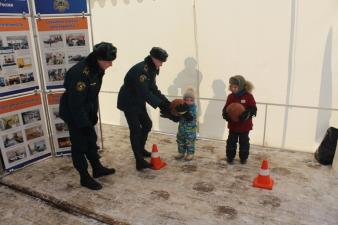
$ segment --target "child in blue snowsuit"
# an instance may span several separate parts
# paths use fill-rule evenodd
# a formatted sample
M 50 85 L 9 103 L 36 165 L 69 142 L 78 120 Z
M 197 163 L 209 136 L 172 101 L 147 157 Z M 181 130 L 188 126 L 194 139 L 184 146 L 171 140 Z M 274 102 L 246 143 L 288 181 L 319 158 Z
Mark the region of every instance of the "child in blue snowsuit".
M 187 113 L 179 118 L 179 122 L 178 131 L 177 135 L 178 153 L 175 157 L 175 159 L 181 159 L 185 157 L 185 160 L 188 161 L 192 160 L 194 157 L 195 150 L 196 132 L 196 105 L 194 101 L 195 100 L 194 93 L 193 89 L 187 89 L 183 96 L 184 101 L 187 106 Z

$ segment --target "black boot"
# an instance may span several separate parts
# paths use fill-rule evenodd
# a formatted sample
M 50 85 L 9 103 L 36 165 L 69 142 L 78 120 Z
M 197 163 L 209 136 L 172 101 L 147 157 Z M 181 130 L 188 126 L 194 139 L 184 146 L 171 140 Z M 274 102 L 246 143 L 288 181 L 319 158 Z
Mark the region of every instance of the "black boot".
M 97 178 L 108 175 L 116 173 L 114 168 L 108 168 L 103 166 L 99 160 L 99 159 L 96 160 L 91 160 L 90 162 L 92 166 L 93 170 L 93 177 L 96 178 Z
M 226 161 L 229 162 L 227 163 L 231 165 L 234 164 L 234 159 L 232 158 L 228 158 L 227 156 Z
M 93 167 L 93 176 L 94 178 L 98 178 L 104 176 L 112 174 L 114 174 L 116 170 L 113 168 L 102 167 L 104 166 L 97 168 L 94 169 Z
M 137 160 L 136 164 L 136 168 L 139 172 L 140 171 L 144 169 L 148 169 L 146 168 L 152 169 L 152 165 L 146 161 L 145 160 L 138 162 Z
M 247 159 L 240 159 L 240 163 L 242 164 L 246 164 L 247 163 Z
M 90 176 L 88 173 L 89 172 L 82 172 L 84 173 L 80 173 L 80 182 L 81 186 L 87 187 L 89 189 L 94 190 L 98 190 L 102 189 L 102 185 L 96 181 L 91 177 Z
M 143 157 L 148 158 L 150 158 L 151 157 L 151 153 L 149 151 L 145 150 L 144 149 L 142 153 Z

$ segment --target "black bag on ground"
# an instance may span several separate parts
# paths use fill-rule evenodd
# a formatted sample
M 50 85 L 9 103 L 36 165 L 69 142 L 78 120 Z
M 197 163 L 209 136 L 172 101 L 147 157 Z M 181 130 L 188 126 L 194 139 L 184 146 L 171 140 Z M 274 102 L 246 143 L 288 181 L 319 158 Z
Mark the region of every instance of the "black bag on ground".
M 325 165 L 327 165 L 332 164 L 336 149 L 338 136 L 338 129 L 333 127 L 329 127 L 327 131 L 323 140 L 320 145 L 316 151 L 314 155 L 317 161 L 322 164 Z

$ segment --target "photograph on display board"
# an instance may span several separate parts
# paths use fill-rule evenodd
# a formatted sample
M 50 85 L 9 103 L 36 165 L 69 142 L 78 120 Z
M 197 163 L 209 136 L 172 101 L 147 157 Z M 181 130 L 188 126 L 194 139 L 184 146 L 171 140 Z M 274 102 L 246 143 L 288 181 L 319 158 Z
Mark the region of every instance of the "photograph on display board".
M 44 133 L 42 128 L 40 124 L 39 126 L 35 126 L 30 128 L 25 129 L 25 132 L 27 141 L 37 138 L 44 136 Z
M 46 64 L 49 65 L 60 65 L 65 64 L 65 53 L 63 52 L 49 52 L 51 53 L 46 53 L 45 56 Z
M 34 81 L 34 77 L 32 72 L 28 73 L 26 73 L 20 74 L 20 79 L 21 83 L 26 83 Z
M 4 87 L 7 86 L 6 81 L 4 77 L 0 76 L 0 87 Z
M 70 34 L 66 34 L 66 43 L 68 47 L 85 46 L 86 44 L 86 37 L 85 33 L 68 33 Z
M 22 131 L 18 131 L 10 133 L 9 133 L 2 136 L 2 138 L 4 145 L 5 148 L 11 147 L 24 142 L 23 137 Z
M 39 141 L 30 143 L 29 145 L 28 143 L 28 148 L 30 155 L 34 155 L 38 153 L 43 152 L 47 150 L 47 146 L 45 140 L 41 140 Z
M 10 164 L 15 162 L 23 160 L 23 159 L 27 158 L 27 154 L 25 149 L 22 145 L 22 147 L 17 148 L 6 151 L 6 156 L 8 160 L 8 161 Z
M 5 47 L 1 45 L 3 44 L 1 44 L 0 48 L 0 52 L 1 56 L 3 54 L 9 54 L 14 53 L 14 49 L 11 47 Z
M 52 35 L 47 35 L 42 37 L 43 47 L 46 48 L 63 48 L 64 46 L 62 34 L 50 34 Z
M 58 134 L 63 134 L 65 132 L 69 132 L 69 131 L 68 127 L 66 123 L 62 122 L 63 123 L 56 123 L 55 126 L 56 130 Z
M 66 68 L 62 68 L 58 69 L 49 69 L 48 71 L 48 75 L 49 81 L 63 81 L 67 70 Z
M 87 57 L 87 52 L 70 52 L 68 56 L 68 64 L 75 64 L 81 61 Z
M 16 62 L 14 54 L 3 54 L 2 56 L 1 54 L 1 59 L 2 67 L 15 66 L 16 64 Z
M 19 68 L 28 68 L 32 66 L 32 62 L 31 62 L 32 60 L 30 56 L 21 56 L 17 58 L 17 64 Z
M 52 109 L 53 113 L 53 116 L 54 120 L 61 118 L 60 117 L 59 112 L 59 108 L 57 107 L 58 108 L 54 108 Z
M 21 83 L 20 79 L 20 75 L 10 75 L 8 78 L 7 82 L 8 86 L 20 84 Z
M 70 137 L 62 137 L 57 139 L 58 143 L 58 147 L 61 148 L 70 148 L 71 146 Z
M 32 110 L 21 113 L 22 117 L 23 124 L 25 125 L 27 124 L 36 122 L 41 120 L 40 111 L 39 109 L 34 109 L 36 110 Z
M 3 117 L 0 118 L 0 130 L 2 131 L 7 130 L 21 126 L 19 118 L 20 117 L 16 114 L 12 115 L 10 115 Z
M 24 36 L 8 36 L 6 37 L 8 46 L 9 47 L 13 48 L 15 50 L 25 50 L 29 49 L 29 45 L 27 36 L 23 35 Z

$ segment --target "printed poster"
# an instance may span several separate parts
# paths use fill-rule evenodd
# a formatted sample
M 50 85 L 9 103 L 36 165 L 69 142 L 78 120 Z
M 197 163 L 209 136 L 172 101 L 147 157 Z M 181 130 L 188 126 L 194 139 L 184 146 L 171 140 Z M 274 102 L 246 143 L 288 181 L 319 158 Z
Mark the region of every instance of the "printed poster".
M 45 82 L 48 89 L 63 88 L 63 83 L 66 72 L 68 69 L 85 58 L 89 54 L 90 50 L 88 41 L 89 37 L 88 31 L 87 18 L 83 17 L 75 17 L 73 18 L 38 19 L 37 24 L 39 35 L 41 53 Z
M 59 116 L 59 105 L 60 99 L 63 93 L 57 92 L 58 93 L 54 93 L 48 94 L 48 104 L 51 123 L 52 133 L 54 145 L 54 147 L 56 155 L 58 155 L 69 154 L 71 149 L 71 144 L 69 135 L 69 131 L 67 125 Z
M 3 13 L 20 13 L 20 14 L 24 12 L 27 13 L 29 12 L 28 7 L 28 5 L 27 0 L 0 0 L 0 14 Z
M 46 124 L 44 117 L 43 107 L 40 93 L 31 95 L 0 101 L 0 149 L 6 171 L 24 166 L 51 155 L 50 143 L 49 141 Z
M 0 18 L 0 97 L 6 96 L 23 92 L 31 91 L 38 88 L 38 84 L 34 58 L 33 57 L 33 47 L 30 35 L 30 30 L 27 18 Z
M 87 13 L 87 1 L 85 0 L 35 0 L 35 8 L 36 14 L 57 14 L 78 13 L 83 13 L 81 12 Z

